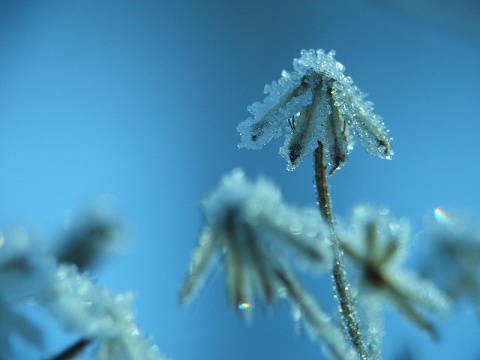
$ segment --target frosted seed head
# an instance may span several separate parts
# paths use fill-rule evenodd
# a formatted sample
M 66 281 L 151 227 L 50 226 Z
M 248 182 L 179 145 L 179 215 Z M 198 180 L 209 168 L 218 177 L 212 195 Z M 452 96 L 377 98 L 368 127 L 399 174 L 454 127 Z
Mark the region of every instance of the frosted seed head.
M 370 205 L 361 205 L 354 208 L 352 219 L 352 224 L 350 228 L 350 234 L 339 232 L 339 238 L 342 242 L 345 252 L 361 270 L 361 278 L 362 282 L 359 287 L 360 291 L 367 291 L 372 296 L 389 299 L 413 322 L 434 336 L 436 332 L 435 327 L 416 308 L 422 308 L 435 313 L 444 313 L 450 307 L 450 301 L 446 295 L 435 287 L 431 281 L 419 277 L 412 271 L 405 268 L 401 262 L 405 253 L 405 247 L 409 234 L 409 222 L 404 218 L 395 219 L 391 217 L 388 210 L 384 207 L 376 208 Z
M 327 148 L 327 161 L 331 164 L 331 174 L 347 161 L 347 154 L 354 148 L 350 133 L 357 135 L 369 154 L 385 159 L 391 159 L 394 154 L 390 146 L 391 139 L 381 118 L 373 113 L 373 103 L 365 100 L 366 95 L 355 86 L 351 78 L 344 75 L 345 66 L 335 60 L 333 51 L 326 53 L 320 49 L 301 50 L 301 56 L 293 61 L 294 72 L 290 73 L 284 71 L 280 79 L 265 87 L 266 97 L 262 103 L 255 103 L 247 109 L 254 116 L 240 123 L 237 129 L 242 137 L 238 148 L 259 149 L 274 138 L 279 137 L 292 117 L 297 121 L 297 126 L 286 132 L 286 140 L 279 152 L 287 161 L 287 170 L 293 170 L 309 155 L 316 149 L 318 140 Z M 327 125 L 327 119 L 334 113 L 338 113 L 337 120 L 341 119 L 340 123 Z M 332 132 L 333 127 L 338 130 Z
M 204 217 L 204 227 L 210 235 L 206 245 L 203 245 L 202 237 L 192 259 L 189 272 L 180 293 L 180 299 L 189 299 L 202 285 L 202 280 L 210 269 L 214 258 L 218 260 L 214 265 L 223 267 L 225 274 L 225 284 L 228 302 L 238 315 L 247 320 L 251 318 L 256 300 L 262 300 L 268 305 L 272 304 L 280 294 L 286 294 L 278 277 L 278 268 L 294 266 L 316 270 L 324 270 L 331 267 L 333 257 L 331 246 L 326 239 L 330 234 L 329 229 L 322 221 L 317 210 L 296 209 L 284 203 L 280 190 L 268 180 L 261 178 L 253 182 L 247 180 L 243 172 L 237 169 L 222 178 L 219 185 L 201 204 Z

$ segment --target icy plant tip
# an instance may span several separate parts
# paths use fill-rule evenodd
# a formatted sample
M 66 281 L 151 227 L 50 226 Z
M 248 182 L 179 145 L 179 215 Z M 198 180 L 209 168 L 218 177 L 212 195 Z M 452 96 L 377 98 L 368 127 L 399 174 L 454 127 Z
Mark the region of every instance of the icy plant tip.
M 199 244 L 193 256 L 188 275 L 180 292 L 180 303 L 186 303 L 202 285 L 207 273 L 211 271 L 214 264 L 222 266 L 225 270 L 227 297 L 230 305 L 243 317 L 249 317 L 254 306 L 254 297 L 263 298 L 267 304 L 271 303 L 283 288 L 282 282 L 279 278 L 282 269 L 292 262 L 312 268 L 328 268 L 332 262 L 332 254 L 327 238 L 328 230 L 316 212 L 293 208 L 284 204 L 280 190 L 272 183 L 262 178 L 254 182 L 247 181 L 242 171 L 238 169 L 223 178 L 219 186 L 203 201 L 202 206 L 205 224 L 199 239 Z
M 355 86 L 351 78 L 344 75 L 345 67 L 334 59 L 335 51 L 326 52 L 319 50 L 301 50 L 301 57 L 293 62 L 294 72 L 283 71 L 280 79 L 265 87 L 264 91 L 267 96 L 262 103 L 258 102 L 251 105 L 248 110 L 253 116 L 238 125 L 237 129 L 242 138 L 238 148 L 260 149 L 273 138 L 279 137 L 285 128 L 286 140 L 279 152 L 288 161 L 287 170 L 293 170 L 309 155 L 317 148 L 319 141 L 325 147 L 331 174 L 347 161 L 348 152 L 353 148 L 352 133 L 358 137 L 369 154 L 389 160 L 393 155 L 387 130 L 381 118 L 373 112 L 373 103 L 365 100 L 366 95 Z

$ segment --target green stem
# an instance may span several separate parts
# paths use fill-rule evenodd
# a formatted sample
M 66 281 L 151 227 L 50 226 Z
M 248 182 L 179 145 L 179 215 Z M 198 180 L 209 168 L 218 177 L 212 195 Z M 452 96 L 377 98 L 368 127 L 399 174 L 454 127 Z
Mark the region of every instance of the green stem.
M 315 181 L 318 206 L 322 217 L 329 226 L 333 245 L 335 260 L 333 267 L 332 274 L 337 299 L 343 323 L 349 339 L 356 349 L 359 356 L 362 360 L 368 359 L 366 346 L 361 335 L 360 327 L 350 290 L 350 286 L 346 278 L 346 273 L 343 261 L 343 254 L 340 248 L 340 244 L 336 234 L 331 207 L 331 202 L 327 180 L 326 165 L 324 162 L 324 153 L 323 144 L 318 141 L 318 147 L 314 153 L 314 161 Z

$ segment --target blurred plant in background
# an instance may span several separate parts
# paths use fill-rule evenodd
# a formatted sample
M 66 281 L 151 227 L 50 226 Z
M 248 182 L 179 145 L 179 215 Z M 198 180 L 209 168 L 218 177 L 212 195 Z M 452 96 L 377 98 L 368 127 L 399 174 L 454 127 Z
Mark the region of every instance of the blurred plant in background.
M 132 308 L 133 297 L 132 293 L 116 294 L 96 284 L 89 276 L 87 271 L 109 252 L 113 245 L 118 246 L 122 238 L 121 221 L 105 203 L 98 202 L 82 216 L 78 222 L 74 222 L 58 246 L 58 250 L 48 251 L 23 228 L 14 229 L 9 233 L 0 233 L 0 330 L 0 359 L 11 359 L 16 357 L 9 347 L 12 336 L 19 336 L 30 345 L 42 350 L 44 331 L 15 310 L 22 305 L 29 304 L 45 308 L 58 323 L 68 332 L 75 334 L 80 339 L 66 349 L 59 349 L 59 353 L 48 358 L 54 360 L 71 359 L 81 353 L 88 347 L 94 349 L 89 355 L 101 360 L 116 359 L 160 360 L 164 358 L 135 325 L 135 319 Z
M 422 240 L 420 272 L 431 279 L 450 297 L 458 304 L 466 302 L 476 313 L 478 318 L 480 307 L 480 228 L 477 222 L 466 214 L 456 211 L 451 211 L 438 207 L 430 213 L 425 215 L 423 231 L 419 235 Z

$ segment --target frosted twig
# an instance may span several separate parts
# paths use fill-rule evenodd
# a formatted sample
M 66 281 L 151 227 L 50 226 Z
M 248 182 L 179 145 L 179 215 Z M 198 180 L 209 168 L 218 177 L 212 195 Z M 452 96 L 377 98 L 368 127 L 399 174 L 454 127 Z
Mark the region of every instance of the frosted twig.
M 350 290 L 350 284 L 348 283 L 342 257 L 343 257 L 339 241 L 336 234 L 333 217 L 331 209 L 331 203 L 327 181 L 326 166 L 324 163 L 323 143 L 318 142 L 318 147 L 315 151 L 314 156 L 315 186 L 316 184 L 318 206 L 321 214 L 325 221 L 329 224 L 334 252 L 335 259 L 332 272 L 333 280 L 341 315 L 342 321 L 349 339 L 355 347 L 361 359 L 367 359 L 367 350 L 361 334 L 360 327 Z

